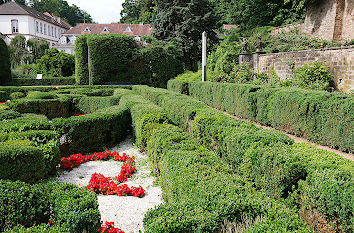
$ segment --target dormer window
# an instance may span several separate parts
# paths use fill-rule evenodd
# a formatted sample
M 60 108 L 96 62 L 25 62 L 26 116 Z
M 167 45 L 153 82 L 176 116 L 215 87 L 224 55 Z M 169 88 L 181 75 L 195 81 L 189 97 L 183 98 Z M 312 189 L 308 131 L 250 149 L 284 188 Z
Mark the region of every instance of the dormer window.
M 91 32 L 91 31 L 90 27 L 86 27 L 84 31 L 85 32 Z
M 108 27 L 104 27 L 103 32 L 109 32 L 109 31 Z
M 131 28 L 128 26 L 125 30 L 124 32 L 132 32 Z
M 12 33 L 18 33 L 19 32 L 18 29 L 18 20 L 11 20 L 11 23 Z

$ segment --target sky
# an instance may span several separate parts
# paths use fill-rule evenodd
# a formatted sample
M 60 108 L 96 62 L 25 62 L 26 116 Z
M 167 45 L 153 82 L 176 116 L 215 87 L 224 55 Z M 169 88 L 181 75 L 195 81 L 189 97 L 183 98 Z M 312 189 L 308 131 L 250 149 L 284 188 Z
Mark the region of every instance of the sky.
M 74 4 L 86 11 L 92 16 L 94 22 L 101 23 L 106 23 L 119 22 L 120 16 L 120 12 L 122 9 L 122 4 L 124 0 L 73 0 L 67 0 L 68 4 L 70 5 Z

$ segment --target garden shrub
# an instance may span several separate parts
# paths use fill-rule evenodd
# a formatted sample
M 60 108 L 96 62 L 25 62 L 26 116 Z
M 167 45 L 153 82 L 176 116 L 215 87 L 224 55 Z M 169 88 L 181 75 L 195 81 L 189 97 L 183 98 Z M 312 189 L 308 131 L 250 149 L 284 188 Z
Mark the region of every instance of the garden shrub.
M 76 89 L 71 89 L 70 92 L 72 94 L 77 94 L 91 96 L 112 96 L 114 92 L 114 89 L 112 88 L 97 89 L 87 88 L 74 88 Z
M 329 91 L 334 90 L 334 76 L 329 70 L 324 63 L 316 62 L 310 64 L 306 64 L 303 66 L 293 70 L 293 74 L 292 78 L 285 81 L 285 85 L 289 86 L 293 86 L 303 88 Z
M 51 126 L 46 116 L 41 115 L 29 114 L 23 114 L 22 116 L 15 119 L 11 119 L 0 121 L 0 132 L 12 132 L 16 131 L 21 132 L 31 130 L 46 130 L 51 129 Z
M 115 145 L 124 139 L 130 126 L 130 117 L 127 108 L 120 106 L 114 106 L 102 109 L 90 114 L 79 116 L 74 116 L 67 118 L 59 118 L 53 119 L 52 126 L 64 136 L 63 140 L 65 141 L 61 148 L 62 153 L 65 155 L 70 155 L 76 153 L 88 153 L 105 149 L 108 147 Z
M 21 115 L 20 113 L 12 110 L 0 110 L 0 121 L 5 120 L 14 119 L 20 117 Z
M 29 185 L 20 182 L 2 181 L 0 179 L 1 193 L 0 197 L 2 205 L 0 207 L 0 229 L 10 232 L 96 232 L 100 227 L 100 213 L 98 209 L 97 197 L 96 194 L 86 189 L 81 188 L 74 185 L 58 182 L 50 182 L 33 185 Z M 48 225 L 50 219 L 52 223 Z
M 275 88 L 250 85 L 226 84 L 207 82 L 190 82 L 188 85 L 188 93 L 192 96 L 211 106 L 243 118 L 250 119 L 306 138 L 310 140 L 348 152 L 354 151 L 353 144 L 353 123 L 354 103 L 351 95 L 339 93 L 330 93 L 322 91 L 316 91 L 285 88 Z M 175 80 L 169 80 L 170 83 L 180 82 Z M 180 92 L 181 90 L 177 88 L 176 91 Z M 170 84 L 169 87 L 174 88 Z
M 30 94 L 25 98 L 20 99 L 16 100 L 10 102 L 9 105 L 12 110 L 17 111 L 21 113 L 32 113 L 45 115 L 50 119 L 58 117 L 67 117 L 73 114 L 72 98 L 67 96 L 62 96 L 61 95 L 59 99 L 56 94 L 52 93 L 34 92 L 36 93 Z
M 10 81 L 12 82 L 8 82 L 7 85 L 18 86 L 36 86 L 59 85 L 74 85 L 75 83 L 75 77 L 43 77 L 43 79 L 27 78 L 14 78 Z
M 42 74 L 46 76 L 57 77 L 68 77 L 73 75 L 74 74 L 75 64 L 75 58 L 73 55 L 65 53 L 54 48 L 50 49 L 47 49 L 44 56 L 37 60 L 37 72 Z
M 97 232 L 101 225 L 101 217 L 98 208 L 97 195 L 93 192 L 85 188 L 81 188 L 71 184 L 59 182 L 50 182 L 45 185 L 45 189 L 48 199 L 51 204 L 54 218 L 54 224 L 62 226 L 66 228 L 71 232 Z
M 11 66 L 10 61 L 10 57 L 7 45 L 6 44 L 2 38 L 0 38 L 0 79 L 0 85 L 4 85 L 6 83 L 11 80 L 11 72 L 10 68 Z
M 43 158 L 44 156 L 41 150 L 37 148 L 28 140 L 9 140 L 4 142 L 0 142 L 1 145 L 0 150 L 0 179 L 18 180 L 30 183 L 33 183 L 45 177 L 46 173 L 45 168 L 45 162 Z
M 10 100 L 14 100 L 26 97 L 26 94 L 22 92 L 14 92 L 9 95 Z
M 9 97 L 7 92 L 5 91 L 0 91 L 0 102 L 3 102 L 9 99 L 7 98 Z
M 0 206 L 0 231 L 5 231 L 11 229 L 18 224 L 27 227 L 42 223 L 48 223 L 50 216 L 50 205 L 48 200 L 45 195 L 43 190 L 40 185 L 30 185 L 17 181 L 15 182 L 3 180 L 0 180 L 0 202 L 2 203 Z
M 79 99 L 75 106 L 81 113 L 85 113 L 85 114 L 94 112 L 98 110 L 99 109 L 106 108 L 115 105 L 119 105 L 119 103 L 120 97 L 113 96 L 105 97 L 98 97 L 94 96 L 96 97 L 83 97 Z
M 92 80 L 93 84 L 113 83 L 144 84 L 162 87 L 166 87 L 167 81 L 183 71 L 182 53 L 174 44 L 161 44 L 153 43 L 144 47 L 139 46 L 136 42 L 133 37 L 125 35 L 118 35 L 107 34 L 103 35 L 83 35 L 76 44 L 76 68 L 77 84 L 88 84 L 89 73 L 88 70 L 88 61 L 90 61 Z M 88 59 L 88 50 L 90 56 Z

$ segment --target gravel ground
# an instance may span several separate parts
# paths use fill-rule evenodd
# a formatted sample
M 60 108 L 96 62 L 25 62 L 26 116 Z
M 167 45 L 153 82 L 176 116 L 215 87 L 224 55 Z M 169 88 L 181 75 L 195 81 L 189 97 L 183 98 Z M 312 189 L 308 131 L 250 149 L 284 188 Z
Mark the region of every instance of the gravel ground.
M 120 154 L 125 153 L 131 156 L 135 156 L 137 172 L 125 183 L 129 186 L 137 186 L 141 185 L 146 191 L 146 195 L 142 198 L 132 197 L 128 197 L 108 196 L 98 195 L 99 208 L 101 215 L 101 219 L 103 223 L 106 221 L 114 222 L 116 227 L 118 227 L 126 233 L 143 232 L 143 219 L 146 212 L 163 202 L 162 197 L 162 192 L 160 187 L 154 185 L 155 178 L 150 173 L 149 161 L 147 155 L 140 153 L 138 149 L 134 146 L 129 137 L 127 139 L 115 147 L 110 150 L 113 151 L 118 151 Z M 115 177 L 120 173 L 121 162 L 111 161 L 91 161 L 83 164 L 71 171 L 65 171 L 60 175 L 59 180 L 77 185 L 81 187 L 88 185 L 91 175 L 96 172 L 103 174 L 104 176 Z

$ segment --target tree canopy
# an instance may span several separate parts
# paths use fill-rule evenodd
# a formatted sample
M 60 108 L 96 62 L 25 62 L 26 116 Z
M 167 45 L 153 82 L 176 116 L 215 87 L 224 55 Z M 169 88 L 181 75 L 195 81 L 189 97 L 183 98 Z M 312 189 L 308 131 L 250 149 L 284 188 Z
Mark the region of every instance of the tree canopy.
M 184 53 L 185 64 L 187 70 L 192 70 L 196 71 L 198 68 L 197 63 L 200 58 L 200 54 L 201 36 L 204 30 L 207 32 L 210 39 L 215 39 L 215 35 L 214 31 L 216 24 L 216 19 L 213 14 L 212 7 L 208 0 L 161 0 L 156 1 L 157 7 L 157 15 L 154 24 L 153 36 L 158 39 L 167 41 L 176 40 L 179 44 Z
M 141 23 L 139 22 L 148 23 L 152 23 L 156 16 L 156 5 L 154 0 L 125 0 L 122 5 L 123 9 L 120 14 L 121 14 L 121 18 L 120 22 L 123 23 Z

